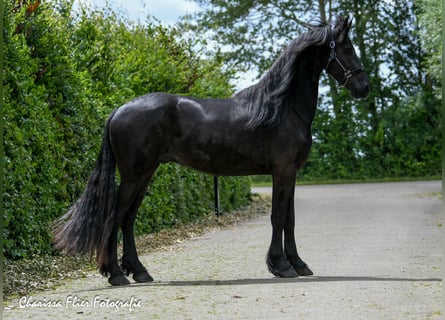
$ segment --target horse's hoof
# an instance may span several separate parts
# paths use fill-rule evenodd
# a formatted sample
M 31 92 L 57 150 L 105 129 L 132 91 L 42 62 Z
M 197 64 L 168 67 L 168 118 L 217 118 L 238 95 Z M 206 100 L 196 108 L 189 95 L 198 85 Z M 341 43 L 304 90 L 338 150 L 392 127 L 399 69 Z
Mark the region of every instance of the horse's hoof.
M 309 276 L 313 275 L 313 273 L 305 262 L 299 258 L 297 259 L 290 259 L 289 261 L 292 266 L 299 276 Z
M 111 276 L 108 280 L 109 283 L 113 286 L 123 286 L 130 285 L 130 281 L 123 275 L 117 275 L 115 276 Z
M 313 273 L 306 264 L 305 266 L 297 268 L 295 268 L 295 270 L 299 276 L 309 276 L 313 275 Z
M 282 268 L 277 268 L 273 266 L 270 260 L 267 260 L 267 262 L 268 268 L 271 273 L 277 277 L 286 278 L 293 278 L 298 277 L 298 275 L 294 268 L 289 264 L 286 265 L 281 267 Z
M 289 268 L 282 270 L 277 270 L 273 272 L 271 271 L 275 276 L 283 278 L 293 278 L 298 277 L 298 275 L 294 268 L 290 266 Z
M 140 271 L 142 272 L 137 272 L 133 274 L 133 279 L 137 282 L 141 283 L 148 282 L 152 282 L 153 280 L 153 279 L 149 274 L 147 271 Z

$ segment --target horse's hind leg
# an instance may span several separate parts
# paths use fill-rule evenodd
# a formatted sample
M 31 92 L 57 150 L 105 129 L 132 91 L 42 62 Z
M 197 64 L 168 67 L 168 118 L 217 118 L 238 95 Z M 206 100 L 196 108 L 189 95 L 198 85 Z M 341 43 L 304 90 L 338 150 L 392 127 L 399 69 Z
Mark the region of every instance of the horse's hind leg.
M 146 193 L 147 185 L 142 188 L 131 207 L 127 212 L 125 216 L 122 224 L 123 242 L 123 254 L 122 258 L 121 265 L 123 271 L 127 276 L 131 273 L 133 273 L 133 279 L 138 282 L 149 282 L 154 280 L 149 274 L 146 269 L 139 260 L 136 248 L 134 234 L 134 224 L 137 212 L 140 205 Z
M 119 187 L 118 197 L 116 207 L 116 214 L 113 223 L 113 227 L 108 244 L 108 261 L 107 265 L 101 268 L 105 274 L 109 273 L 110 275 L 108 280 L 111 285 L 127 285 L 130 283 L 123 273 L 118 263 L 117 256 L 117 237 L 118 231 L 124 220 L 126 214 L 129 210 L 134 208 L 137 200 L 140 204 L 141 198 L 139 201 L 141 191 L 146 189 L 147 183 L 143 183 L 144 180 L 138 179 L 134 181 L 129 181 L 124 178 L 123 177 Z

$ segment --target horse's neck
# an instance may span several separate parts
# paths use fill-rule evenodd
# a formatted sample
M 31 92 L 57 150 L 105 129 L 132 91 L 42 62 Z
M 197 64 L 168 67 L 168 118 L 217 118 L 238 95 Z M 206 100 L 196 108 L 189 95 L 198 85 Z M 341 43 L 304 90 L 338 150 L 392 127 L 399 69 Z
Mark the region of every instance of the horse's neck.
M 297 114 L 301 121 L 310 126 L 314 117 L 318 95 L 318 82 L 322 68 L 319 59 L 319 49 L 315 48 L 308 48 L 290 62 L 289 56 L 284 55 L 277 60 L 274 65 L 264 77 L 256 84 L 237 93 L 235 97 L 239 101 L 241 106 L 249 112 L 251 117 L 248 124 L 253 128 L 264 125 L 276 125 L 280 123 L 281 119 L 290 113 Z
M 309 127 L 314 119 L 318 100 L 318 89 L 320 76 L 323 69 L 319 61 L 319 53 L 317 49 L 311 50 L 302 55 L 301 60 L 299 61 L 292 86 L 289 91 L 287 103 L 288 103 L 288 111 L 296 113 Z

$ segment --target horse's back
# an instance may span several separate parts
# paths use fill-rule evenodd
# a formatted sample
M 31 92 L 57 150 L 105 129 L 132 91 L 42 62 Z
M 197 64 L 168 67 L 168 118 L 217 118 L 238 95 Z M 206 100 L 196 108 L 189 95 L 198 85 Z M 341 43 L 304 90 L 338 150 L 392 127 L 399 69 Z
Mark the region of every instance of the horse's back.
M 140 119 L 148 120 L 147 117 L 155 120 L 159 120 L 163 117 L 178 118 L 179 121 L 186 121 L 190 120 L 196 123 L 203 121 L 210 121 L 212 120 L 225 121 L 239 117 L 239 105 L 231 98 L 225 99 L 203 98 L 198 98 L 157 92 L 138 97 L 120 107 L 113 117 L 113 122 L 120 122 L 123 124 L 130 122 L 136 122 Z
M 133 120 L 141 116 L 152 116 L 158 113 L 162 113 L 167 107 L 175 105 L 177 101 L 177 97 L 173 95 L 164 93 L 151 93 L 136 98 L 126 103 L 120 107 L 118 109 L 114 115 L 112 121 L 115 122 L 123 121 L 125 119 L 131 119 Z

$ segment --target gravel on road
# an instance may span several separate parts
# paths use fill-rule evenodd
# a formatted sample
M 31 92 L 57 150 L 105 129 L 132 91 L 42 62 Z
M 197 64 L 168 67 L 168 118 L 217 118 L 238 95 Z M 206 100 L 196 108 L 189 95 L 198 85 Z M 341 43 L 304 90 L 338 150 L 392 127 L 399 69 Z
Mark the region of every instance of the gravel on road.
M 268 214 L 225 230 L 214 231 L 189 241 L 175 244 L 163 250 L 141 256 L 141 260 L 156 281 L 148 284 L 135 284 L 125 287 L 111 287 L 102 276 L 92 272 L 85 278 L 68 281 L 57 289 L 15 299 L 2 311 L 5 319 L 231 319 L 441 319 L 445 310 L 441 310 L 442 290 L 441 272 L 443 220 L 440 195 L 441 181 L 301 186 L 296 187 L 296 238 L 300 254 L 314 272 L 314 276 L 289 279 L 274 278 L 267 270 L 265 259 L 271 236 L 270 220 Z M 271 188 L 259 188 L 252 191 L 270 193 Z

